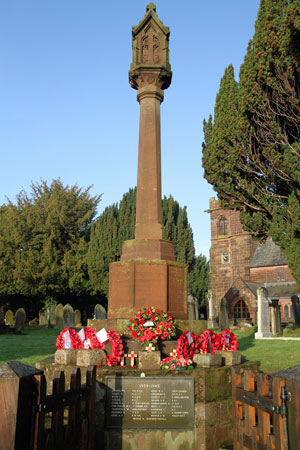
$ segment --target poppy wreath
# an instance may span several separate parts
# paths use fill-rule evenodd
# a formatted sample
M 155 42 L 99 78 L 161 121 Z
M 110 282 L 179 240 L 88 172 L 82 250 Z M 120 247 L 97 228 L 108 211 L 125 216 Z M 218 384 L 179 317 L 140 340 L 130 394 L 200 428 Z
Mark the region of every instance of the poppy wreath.
M 204 354 L 209 353 L 209 349 L 211 354 L 215 353 L 215 351 L 220 349 L 220 340 L 218 335 L 212 331 L 210 330 L 206 330 L 200 335 L 201 347 L 200 353 Z
M 84 342 L 87 341 L 89 342 L 89 349 L 103 349 L 105 348 L 105 344 L 100 343 L 96 335 L 96 332 L 93 328 L 88 327 L 84 328 L 85 339 L 81 343 L 80 347 L 77 348 L 84 348 Z
M 201 350 L 201 341 L 199 337 L 195 334 L 191 332 L 187 331 L 179 337 L 176 350 L 178 359 L 182 358 L 190 360 L 194 359 L 193 358 L 195 353 L 199 353 Z M 188 332 L 189 334 L 190 332 L 193 339 L 193 343 L 189 344 L 187 336 Z
M 157 349 L 158 340 L 171 339 L 175 334 L 175 326 L 173 317 L 157 308 L 151 307 L 145 308 L 144 306 L 135 316 L 134 318 L 130 318 L 128 328 L 133 338 L 140 341 L 143 347 L 145 347 L 151 342 L 155 347 Z M 153 325 L 145 326 L 148 322 L 153 323 Z
M 237 338 L 231 330 L 226 329 L 225 328 L 219 336 L 220 345 L 221 349 L 226 351 L 230 350 L 237 351 L 238 347 L 238 342 Z
M 170 372 L 176 370 L 188 369 L 191 370 L 194 368 L 193 364 L 193 360 L 191 359 L 180 358 L 178 359 L 170 356 L 161 360 L 161 369 L 166 372 Z
M 111 355 L 106 355 L 105 365 L 109 366 L 117 366 L 120 362 L 121 358 L 124 357 L 123 346 L 123 344 L 119 334 L 115 331 L 109 330 L 107 332 L 108 337 L 108 341 L 111 342 L 112 347 L 112 351 Z M 104 343 L 104 349 L 105 347 L 105 343 Z
M 67 327 L 61 331 L 58 336 L 56 340 L 56 348 L 59 349 L 65 349 L 65 342 L 63 338 L 63 334 L 67 331 L 69 331 L 70 338 L 71 344 L 71 349 L 76 349 L 81 348 L 81 342 L 76 331 L 73 329 Z

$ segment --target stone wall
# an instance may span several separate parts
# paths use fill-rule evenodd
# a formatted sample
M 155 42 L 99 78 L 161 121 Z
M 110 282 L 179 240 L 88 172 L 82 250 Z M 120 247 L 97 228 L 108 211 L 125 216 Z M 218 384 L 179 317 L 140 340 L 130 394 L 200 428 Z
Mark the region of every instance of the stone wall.
M 118 368 L 97 368 L 96 413 L 95 419 L 96 437 L 95 448 L 100 448 L 104 450 L 118 450 L 122 448 L 133 450 L 217 450 L 223 446 L 229 445 L 232 441 L 232 420 L 231 409 L 232 405 L 231 382 L 231 369 L 227 367 L 204 369 L 196 369 L 192 371 L 165 373 L 161 371 L 147 371 L 146 377 L 193 377 L 195 381 L 195 419 L 194 428 L 181 430 L 171 429 L 137 429 L 133 430 L 123 429 L 105 429 L 105 376 L 132 377 L 141 377 L 141 371 L 137 369 Z M 72 366 L 56 365 L 50 359 L 37 363 L 37 367 L 44 370 L 49 386 L 49 394 L 51 391 L 51 381 L 55 370 L 64 370 L 68 384 Z M 240 367 L 257 370 L 257 365 L 250 363 L 244 363 Z M 86 369 L 82 368 L 82 377 L 84 382 Z

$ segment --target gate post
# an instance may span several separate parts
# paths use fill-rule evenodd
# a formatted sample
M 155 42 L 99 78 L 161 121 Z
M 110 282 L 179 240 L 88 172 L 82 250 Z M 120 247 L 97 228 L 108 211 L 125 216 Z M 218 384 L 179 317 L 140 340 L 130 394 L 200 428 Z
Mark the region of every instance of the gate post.
M 32 426 L 33 410 L 34 375 L 43 373 L 42 371 L 26 365 L 17 361 L 10 361 L 0 366 L 0 446 L 1 450 L 30 450 L 30 439 Z
M 300 439 L 300 430 L 299 426 L 300 416 L 300 365 L 298 365 L 293 367 L 286 369 L 280 371 L 272 374 L 273 382 L 278 379 L 284 379 L 285 383 L 285 389 L 283 389 L 279 395 L 281 403 L 283 404 L 286 409 L 287 415 L 282 417 L 284 420 L 282 425 L 284 434 L 285 448 L 292 450 L 298 450 Z

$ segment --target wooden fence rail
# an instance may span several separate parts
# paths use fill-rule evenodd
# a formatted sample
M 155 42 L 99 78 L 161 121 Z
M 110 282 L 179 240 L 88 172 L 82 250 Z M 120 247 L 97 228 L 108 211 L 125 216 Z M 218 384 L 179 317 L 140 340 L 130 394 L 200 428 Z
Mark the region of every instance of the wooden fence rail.
M 233 424 L 234 450 L 288 450 L 287 413 L 286 401 L 288 400 L 288 395 L 285 388 L 285 380 L 262 373 L 254 373 L 249 370 L 243 372 L 235 366 L 232 370 L 232 389 L 233 411 Z
M 58 371 L 54 374 L 52 394 L 46 395 L 47 388 L 45 375 L 35 375 L 36 398 L 33 409 L 33 419 L 32 438 L 31 449 L 36 450 L 93 450 L 94 444 L 95 391 L 96 368 L 89 365 L 86 375 L 86 384 L 81 386 L 81 373 L 79 367 L 72 370 L 70 381 L 70 389 L 65 391 L 65 379 L 64 372 Z

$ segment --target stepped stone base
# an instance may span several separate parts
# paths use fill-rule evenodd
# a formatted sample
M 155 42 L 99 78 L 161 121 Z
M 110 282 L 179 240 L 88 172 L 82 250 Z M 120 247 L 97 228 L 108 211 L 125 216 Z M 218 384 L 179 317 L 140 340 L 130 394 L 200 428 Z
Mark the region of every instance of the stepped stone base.
M 127 318 L 133 317 L 140 308 L 151 306 L 162 309 L 170 314 L 175 318 L 183 319 L 187 319 L 187 265 L 175 261 L 165 260 L 151 260 L 145 259 L 131 259 L 110 264 L 109 287 L 108 319 Z
M 166 260 L 175 261 L 174 246 L 171 242 L 158 239 L 136 239 L 132 240 L 128 240 L 123 243 L 121 261 L 122 261 L 140 258 L 150 260 Z

